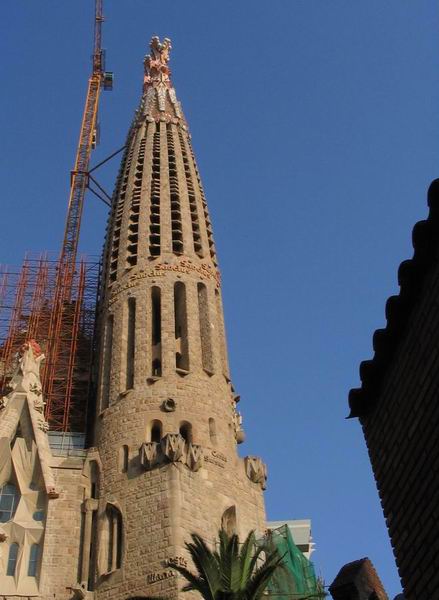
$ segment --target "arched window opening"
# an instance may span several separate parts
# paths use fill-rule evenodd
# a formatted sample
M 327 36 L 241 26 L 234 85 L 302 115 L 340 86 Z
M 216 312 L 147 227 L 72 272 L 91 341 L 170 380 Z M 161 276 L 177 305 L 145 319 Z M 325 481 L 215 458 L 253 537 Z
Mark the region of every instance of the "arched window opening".
M 185 285 L 178 281 L 174 286 L 174 314 L 175 330 L 176 352 L 176 369 L 180 371 L 187 372 L 189 369 L 189 354 L 188 339 L 187 320 L 186 297 L 186 292 Z
M 150 430 L 150 441 L 153 442 L 160 443 L 160 442 L 162 438 L 162 425 L 161 421 L 157 420 L 153 420 L 151 423 Z
M 6 573 L 7 576 L 14 576 L 16 571 L 17 560 L 18 556 L 19 546 L 17 543 L 12 543 L 9 549 L 7 568 L 7 572 Z
M 117 569 L 121 568 L 122 560 L 122 533 L 123 535 L 122 526 L 122 516 L 120 510 L 113 505 L 107 505 L 108 534 L 108 571 L 109 573 Z
M 5 523 L 11 520 L 14 516 L 20 499 L 20 495 L 19 491 L 13 483 L 9 482 L 0 488 L 0 523 Z
M 214 418 L 209 418 L 208 424 L 209 426 L 209 434 L 210 440 L 213 445 L 217 445 L 217 441 L 216 424 Z
M 186 443 L 192 443 L 192 425 L 188 422 L 183 421 L 180 425 L 179 432 L 181 436 L 182 436 Z
M 157 287 L 152 287 L 151 292 L 151 325 L 152 329 L 151 334 L 151 342 L 152 346 L 151 350 L 152 358 L 152 375 L 158 377 L 162 376 L 162 361 L 161 338 L 161 290 Z
M 99 469 L 98 465 L 96 461 L 90 461 L 90 486 L 91 484 L 90 494 L 91 498 L 96 499 L 98 498 L 99 490 Z
M 123 445 L 119 450 L 119 469 L 122 473 L 126 473 L 128 471 L 129 459 L 129 448 L 127 445 Z
M 235 504 L 224 511 L 221 521 L 221 527 L 226 533 L 230 537 L 237 533 L 237 525 L 236 508 Z
M 126 360 L 126 389 L 132 389 L 134 386 L 134 376 L 135 354 L 135 331 L 136 309 L 136 298 L 128 298 L 128 321 L 127 325 Z
M 208 295 L 206 285 L 202 283 L 197 283 L 198 301 L 198 306 L 199 322 L 202 357 L 202 365 L 204 370 L 210 374 L 213 374 L 214 369 L 213 365 L 213 361 L 211 337 L 211 326 L 209 312 Z
M 36 577 L 37 575 L 38 565 L 40 553 L 40 548 L 39 544 L 33 544 L 30 549 L 28 568 L 28 573 L 27 573 L 29 577 Z
M 102 386 L 101 409 L 103 410 L 109 406 L 109 399 L 112 355 L 113 335 L 113 329 L 114 319 L 113 315 L 109 315 L 107 319 L 104 338 L 103 353 L 102 378 Z

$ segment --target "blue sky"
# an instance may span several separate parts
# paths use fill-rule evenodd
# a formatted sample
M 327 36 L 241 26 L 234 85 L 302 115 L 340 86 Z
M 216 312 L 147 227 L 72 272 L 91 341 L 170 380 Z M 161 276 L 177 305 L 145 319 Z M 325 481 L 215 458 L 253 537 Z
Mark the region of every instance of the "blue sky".
M 383 326 L 385 299 L 397 290 L 396 273 L 399 262 L 412 255 L 411 227 L 427 215 L 426 190 L 439 165 L 439 69 L 438 6 L 433 0 L 367 0 L 291 0 L 187 1 L 105 0 L 107 67 L 115 72 L 115 91 L 103 95 L 101 106 L 101 144 L 94 156 L 95 163 L 122 145 L 140 94 L 143 58 L 152 34 L 173 38 L 172 77 L 189 122 L 212 217 L 224 283 L 224 297 L 231 364 L 236 390 L 241 394 L 247 437 L 244 452 L 262 455 L 270 470 L 266 501 L 270 519 L 311 518 L 317 550 L 313 561 L 329 585 L 343 563 L 368 555 L 373 561 L 391 597 L 401 590 L 359 424 L 346 419 L 348 389 L 359 384 L 358 363 L 372 355 L 371 338 L 375 328 Z M 90 63 L 93 0 L 2 0 L 0 128 L 2 157 L 0 169 L 4 223 L 0 242 L 2 263 L 19 263 L 25 250 L 57 250 L 62 236 L 67 197 Z M 89 255 L 101 252 L 106 208 L 91 196 L 87 199 L 80 248 Z M 118 161 L 100 173 L 100 181 L 111 190 Z

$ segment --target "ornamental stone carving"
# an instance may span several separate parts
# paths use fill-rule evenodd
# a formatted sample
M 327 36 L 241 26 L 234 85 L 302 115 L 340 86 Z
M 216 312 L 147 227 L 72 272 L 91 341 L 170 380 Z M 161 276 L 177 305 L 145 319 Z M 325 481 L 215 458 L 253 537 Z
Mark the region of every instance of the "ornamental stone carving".
M 197 471 L 204 465 L 204 455 L 202 447 L 199 445 L 190 443 L 186 444 L 185 440 L 180 433 L 169 433 L 163 437 L 160 443 L 154 442 L 147 442 L 143 443 L 139 450 L 139 456 L 141 464 L 145 470 L 150 470 L 167 460 L 171 462 L 180 462 L 184 464 L 192 471 Z
M 37 421 L 38 425 L 38 428 L 44 433 L 48 433 L 49 429 L 50 429 L 49 424 L 43 417 L 39 417 Z
M 162 404 L 162 410 L 166 412 L 173 412 L 177 409 L 176 408 L 177 405 L 175 400 L 171 398 L 167 398 L 169 399 L 164 400 Z
M 176 462 L 181 461 L 184 455 L 185 449 L 185 441 L 181 434 L 177 433 L 169 433 L 162 438 L 161 442 L 161 446 L 163 453 L 166 457 L 166 458 L 172 462 Z
M 159 37 L 155 36 L 151 39 L 150 46 L 151 53 L 145 57 L 144 62 L 145 73 L 144 80 L 145 85 L 150 84 L 153 82 L 168 83 L 169 81 L 170 70 L 168 64 L 170 56 L 171 44 L 171 40 L 166 37 L 161 44 Z
M 193 471 L 198 471 L 202 467 L 204 460 L 203 451 L 201 446 L 196 444 L 189 444 L 188 449 L 186 461 L 187 466 Z
M 246 476 L 253 482 L 260 485 L 262 489 L 266 489 L 267 471 L 267 467 L 259 457 L 253 456 L 248 456 L 244 458 Z
M 146 442 L 141 445 L 140 451 L 140 460 L 141 464 L 145 469 L 149 469 L 153 468 L 158 461 L 158 456 L 159 444 L 156 442 Z

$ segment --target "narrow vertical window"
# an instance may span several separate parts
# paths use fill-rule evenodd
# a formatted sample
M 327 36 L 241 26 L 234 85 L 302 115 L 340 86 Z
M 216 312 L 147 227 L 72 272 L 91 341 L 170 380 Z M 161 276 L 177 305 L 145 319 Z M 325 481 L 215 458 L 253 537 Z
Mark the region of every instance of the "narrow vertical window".
M 181 436 L 182 436 L 186 443 L 192 443 L 192 425 L 188 422 L 185 421 L 180 424 L 179 432 Z
M 198 210 L 194 187 L 190 168 L 189 159 L 184 140 L 183 135 L 179 129 L 179 135 L 180 147 L 182 155 L 187 189 L 188 195 L 191 219 L 194 251 L 200 258 L 204 256 L 202 245 Z
M 154 420 L 151 422 L 149 436 L 151 442 L 160 443 L 160 442 L 162 438 L 162 425 L 161 421 L 157 420 Z
M 223 312 L 220 294 L 216 288 L 215 292 L 216 310 L 217 323 L 219 340 L 221 357 L 223 372 L 226 377 L 229 377 L 227 354 L 226 344 L 226 340 L 223 316 Z
M 134 173 L 134 177 L 133 186 L 131 194 L 131 202 L 129 214 L 129 232 L 127 242 L 126 267 L 129 268 L 137 264 L 138 240 L 139 215 L 140 209 L 141 190 L 144 164 L 146 139 L 144 138 L 140 141 L 139 148 L 138 157 Z
M 39 557 L 40 552 L 40 548 L 39 544 L 33 544 L 30 549 L 28 568 L 28 577 L 36 577 L 37 573 Z
M 122 540 L 123 533 L 122 516 L 119 510 L 114 505 L 107 505 L 108 544 L 108 563 L 107 565 L 108 573 L 120 568 L 122 564 L 122 550 L 123 538 Z
M 134 378 L 135 356 L 135 331 L 136 309 L 136 302 L 135 298 L 129 298 L 128 303 L 128 315 L 127 338 L 126 367 L 126 389 L 130 389 L 134 387 Z
M 166 124 L 167 139 L 168 161 L 171 211 L 171 222 L 172 244 L 172 249 L 175 254 L 182 254 L 184 249 L 180 197 L 174 143 L 173 136 L 172 123 Z
M 217 441 L 216 424 L 214 418 L 209 418 L 208 424 L 209 426 L 209 434 L 210 440 L 213 445 L 217 445 Z
M 152 167 L 151 176 L 150 214 L 150 224 L 149 249 L 151 257 L 156 257 L 160 255 L 161 249 L 160 222 L 161 217 L 160 216 L 160 123 L 155 123 L 156 129 L 153 135 Z
M 212 375 L 214 370 L 213 365 L 212 347 L 211 338 L 211 327 L 209 315 L 208 295 L 206 286 L 202 283 L 198 283 L 197 287 L 198 295 L 198 302 L 199 322 L 202 357 L 202 365 L 204 370 Z
M 157 287 L 153 287 L 151 290 L 151 327 L 152 329 L 151 333 L 152 375 L 159 377 L 162 375 L 162 361 L 161 338 L 161 290 Z
M 110 281 L 115 281 L 117 277 L 118 260 L 119 252 L 121 227 L 123 212 L 127 189 L 130 169 L 133 156 L 134 147 L 133 145 L 128 153 L 128 146 L 123 158 L 116 184 L 116 192 L 117 204 L 115 204 L 115 212 L 112 218 L 113 228 L 111 237 L 112 241 L 109 268 L 109 275 Z
M 216 267 L 217 265 L 217 261 L 212 229 L 206 200 L 199 172 L 197 166 L 194 154 L 192 148 L 191 143 L 189 138 L 187 138 L 187 142 L 189 147 L 197 179 L 199 191 L 201 196 L 202 203 L 207 233 L 209 246 L 209 251 L 213 262 Z
M 97 461 L 90 461 L 90 487 L 91 485 L 90 494 L 91 498 L 98 499 L 99 487 L 99 469 Z
M 120 449 L 119 452 L 119 468 L 122 473 L 126 473 L 128 471 L 129 459 L 129 448 L 127 445 L 123 445 Z
M 14 576 L 15 574 L 17 562 L 19 547 L 20 546 L 16 543 L 12 543 L 9 549 L 7 568 L 6 576 Z
M 174 286 L 174 311 L 175 331 L 176 353 L 176 370 L 182 372 L 187 372 L 189 369 L 189 356 L 188 337 L 187 320 L 186 297 L 186 292 L 185 285 L 178 281 Z
M 101 383 L 102 394 L 101 399 L 101 409 L 103 410 L 109 406 L 110 383 L 111 373 L 112 352 L 113 338 L 113 327 L 114 319 L 113 315 L 109 315 L 107 319 L 104 338 L 103 353 L 102 378 Z
M 237 521 L 236 508 L 234 505 L 225 510 L 222 516 L 221 525 L 221 529 L 226 532 L 229 537 L 237 533 Z

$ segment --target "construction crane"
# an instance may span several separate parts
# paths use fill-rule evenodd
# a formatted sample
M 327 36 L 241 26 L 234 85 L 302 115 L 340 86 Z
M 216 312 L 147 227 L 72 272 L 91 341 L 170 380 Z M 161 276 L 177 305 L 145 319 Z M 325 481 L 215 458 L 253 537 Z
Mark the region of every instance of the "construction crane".
M 43 383 L 46 399 L 46 417 L 52 429 L 60 431 L 69 431 L 71 400 L 79 322 L 78 296 L 72 303 L 72 290 L 74 279 L 77 274 L 77 255 L 81 221 L 86 191 L 89 184 L 89 173 L 91 153 L 98 140 L 98 112 L 101 90 L 111 90 L 113 85 L 113 74 L 105 70 L 105 52 L 102 47 L 103 0 L 95 0 L 94 33 L 94 40 L 92 62 L 92 72 L 89 79 L 74 167 L 71 172 L 70 191 L 64 236 L 59 258 L 54 299 L 51 312 L 46 353 L 46 365 L 43 377 Z
M 95 18 L 92 72 L 88 82 L 88 87 L 74 168 L 71 173 L 71 185 L 67 216 L 66 220 L 64 238 L 60 255 L 60 263 L 65 264 L 70 270 L 74 269 L 76 261 L 80 227 L 85 194 L 88 183 L 88 175 L 91 153 L 97 142 L 97 123 L 98 109 L 101 89 L 112 90 L 113 74 L 105 71 L 105 53 L 101 46 L 102 39 L 103 7 L 103 0 L 95 0 Z

